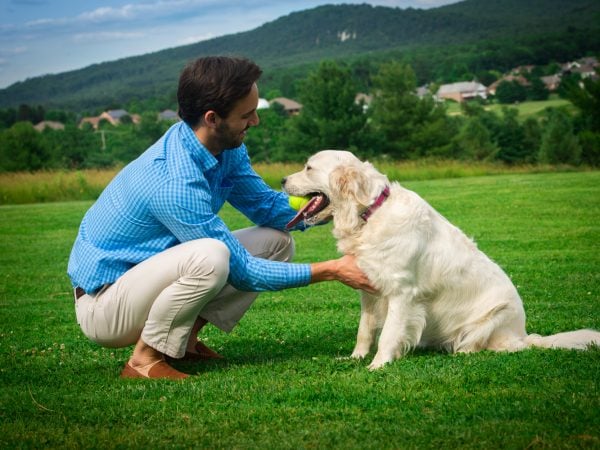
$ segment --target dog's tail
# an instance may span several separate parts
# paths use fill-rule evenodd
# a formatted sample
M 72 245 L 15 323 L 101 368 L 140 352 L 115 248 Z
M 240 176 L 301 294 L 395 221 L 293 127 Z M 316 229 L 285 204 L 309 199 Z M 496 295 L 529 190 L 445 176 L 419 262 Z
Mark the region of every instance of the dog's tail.
M 560 333 L 548 336 L 542 336 L 535 334 L 528 335 L 525 339 L 525 344 L 529 346 L 547 348 L 553 348 L 574 349 L 585 350 L 591 346 L 600 346 L 600 332 L 589 329 L 580 330 Z

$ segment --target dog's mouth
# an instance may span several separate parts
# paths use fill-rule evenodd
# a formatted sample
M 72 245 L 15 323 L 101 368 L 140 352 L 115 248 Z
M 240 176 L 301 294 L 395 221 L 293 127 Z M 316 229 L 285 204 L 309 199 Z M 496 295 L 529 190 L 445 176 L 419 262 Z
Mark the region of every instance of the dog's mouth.
M 310 219 L 314 217 L 328 206 L 329 206 L 330 202 L 328 198 L 325 194 L 321 193 L 309 193 L 308 196 L 311 196 L 311 198 L 307 204 L 303 208 L 298 211 L 296 215 L 286 226 L 287 229 L 290 229 L 300 222 L 303 221 L 307 223 L 311 223 Z

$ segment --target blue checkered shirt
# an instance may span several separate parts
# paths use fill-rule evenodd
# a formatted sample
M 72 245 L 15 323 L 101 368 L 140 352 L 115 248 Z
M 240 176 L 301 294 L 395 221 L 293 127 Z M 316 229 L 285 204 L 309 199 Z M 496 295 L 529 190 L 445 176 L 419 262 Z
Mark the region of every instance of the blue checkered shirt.
M 283 230 L 295 213 L 289 206 L 287 194 L 272 190 L 252 169 L 245 145 L 226 151 L 216 158 L 201 144 L 189 126 L 180 121 L 171 127 L 161 138 L 138 158 L 126 166 L 111 182 L 84 216 L 69 259 L 68 272 L 73 286 L 92 294 L 105 284 L 114 282 L 129 269 L 142 261 L 179 243 L 201 238 L 213 238 L 225 243 L 231 252 L 229 283 L 241 291 L 278 290 L 306 285 L 311 281 L 310 265 L 271 261 L 254 257 L 248 253 L 217 214 L 226 200 L 257 225 Z

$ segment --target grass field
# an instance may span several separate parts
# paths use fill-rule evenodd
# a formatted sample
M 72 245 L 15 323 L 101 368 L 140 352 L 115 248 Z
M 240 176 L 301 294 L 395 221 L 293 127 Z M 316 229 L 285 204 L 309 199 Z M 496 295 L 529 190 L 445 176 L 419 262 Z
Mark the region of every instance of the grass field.
M 51 171 L 0 173 L 0 205 L 41 203 L 80 200 L 95 200 L 106 185 L 116 174 L 119 168 L 101 169 L 94 169 L 71 171 Z M 553 165 L 529 165 L 509 166 L 501 163 L 434 160 L 396 161 L 382 159 L 371 161 L 393 181 L 424 180 L 505 174 L 528 173 L 541 173 L 563 171 L 577 171 L 590 170 L 590 168 Z M 301 169 L 302 165 L 298 163 L 259 163 L 253 165 L 258 174 L 274 189 L 280 189 L 282 177 Z
M 572 103 L 553 94 L 548 100 L 540 101 L 526 101 L 511 105 L 495 104 L 487 105 L 483 109 L 494 112 L 497 114 L 501 114 L 503 108 L 507 107 L 512 108 L 516 108 L 519 112 L 519 119 L 523 121 L 530 117 L 538 116 L 541 113 L 546 109 L 551 108 L 560 108 L 565 107 L 570 110 L 574 110 Z M 461 114 L 462 113 L 460 104 L 450 101 L 446 102 L 448 114 L 453 115 Z
M 456 355 L 420 350 L 376 373 L 366 370 L 367 363 L 336 359 L 352 352 L 360 306 L 355 292 L 335 282 L 261 295 L 239 325 L 229 336 L 209 326 L 203 334 L 205 341 L 227 357 L 223 362 L 177 365 L 196 376 L 182 382 L 119 380 L 118 375 L 131 349 L 102 349 L 84 338 L 75 322 L 71 293 L 65 271 L 69 251 L 79 223 L 90 201 L 0 206 L 0 448 L 128 448 L 293 449 L 304 448 L 375 449 L 400 448 L 473 449 L 600 448 L 600 349 L 585 352 L 535 349 L 511 354 L 484 353 Z M 479 247 L 505 268 L 521 292 L 528 316 L 528 331 L 545 334 L 586 327 L 600 329 L 600 172 L 524 174 L 408 182 L 404 185 L 416 191 L 478 242 Z M 329 226 L 296 235 L 298 261 L 305 262 L 337 257 Z M 247 225 L 246 221 L 227 208 L 222 215 L 233 229 Z

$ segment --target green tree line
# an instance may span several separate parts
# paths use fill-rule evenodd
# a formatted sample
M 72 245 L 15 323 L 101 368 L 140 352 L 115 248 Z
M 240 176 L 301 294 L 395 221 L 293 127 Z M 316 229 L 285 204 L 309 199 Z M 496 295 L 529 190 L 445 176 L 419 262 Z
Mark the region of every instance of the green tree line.
M 488 111 L 478 102 L 463 103 L 461 115 L 448 115 L 445 104 L 437 101 L 431 96 L 420 97 L 416 95 L 417 79 L 411 65 L 398 61 L 383 63 L 368 80 L 358 78 L 352 66 L 327 59 L 298 84 L 298 99 L 304 106 L 299 115 L 289 116 L 280 108 L 274 107 L 260 111 L 261 125 L 250 131 L 246 143 L 254 161 L 302 161 L 317 150 L 328 148 L 348 149 L 365 158 L 379 157 L 400 160 L 424 158 L 500 161 L 510 164 L 532 163 L 600 165 L 600 81 L 590 79 L 567 83 L 562 92 L 578 110 L 575 115 L 564 109 L 549 109 L 541 116 L 520 121 L 517 108 L 504 107 L 500 114 Z M 0 171 L 24 171 L 107 167 L 125 164 L 136 157 L 164 133 L 171 124 L 158 120 L 156 113 L 143 113 L 139 124 L 125 123 L 118 126 L 102 123 L 96 131 L 90 126 L 78 127 L 72 114 L 23 106 L 17 109 L 0 110 Z M 64 130 L 46 129 L 40 132 L 33 128 L 33 123 L 43 118 L 66 122 Z M 369 105 L 355 102 L 355 97 L 366 80 L 374 97 Z

